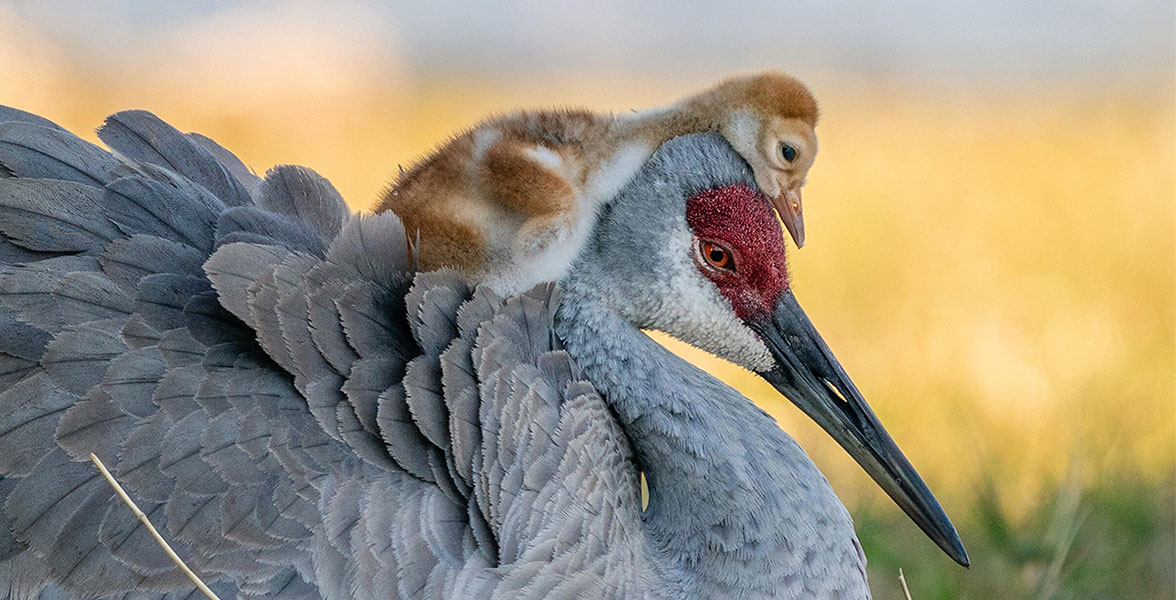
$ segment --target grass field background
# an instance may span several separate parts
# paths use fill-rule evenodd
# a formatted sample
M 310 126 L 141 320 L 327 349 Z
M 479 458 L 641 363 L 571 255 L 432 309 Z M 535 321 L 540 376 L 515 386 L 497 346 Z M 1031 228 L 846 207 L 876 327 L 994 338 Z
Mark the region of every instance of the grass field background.
M 766 384 L 739 369 L 669 340 L 665 342 L 738 388 L 778 418 L 812 455 L 856 517 L 877 598 L 901 598 L 897 571 L 902 567 L 914 598 L 1172 598 L 1176 591 L 1176 259 L 1176 142 L 1172 81 L 1162 76 L 1157 85 L 1087 79 L 1064 85 L 1027 79 L 979 86 L 960 76 L 933 81 L 808 68 L 804 74 L 822 103 L 821 150 L 805 193 L 808 246 L 789 255 L 797 296 L 859 387 L 954 518 L 974 562 L 965 572 L 940 553 L 836 445 Z M 489 113 L 518 107 L 575 104 L 608 111 L 659 105 L 710 82 L 722 69 L 618 73 L 599 68 L 497 76 L 460 69 L 425 71 L 355 42 L 271 52 L 244 42 L 216 55 L 191 40 L 115 63 L 87 60 L 53 31 L 0 15 L 0 102 L 44 115 L 90 139 L 106 113 L 144 107 L 183 129 L 207 133 L 260 172 L 277 163 L 308 164 L 331 179 L 356 209 L 368 208 L 395 172 L 456 130 Z M 184 34 L 226 39 L 215 23 Z

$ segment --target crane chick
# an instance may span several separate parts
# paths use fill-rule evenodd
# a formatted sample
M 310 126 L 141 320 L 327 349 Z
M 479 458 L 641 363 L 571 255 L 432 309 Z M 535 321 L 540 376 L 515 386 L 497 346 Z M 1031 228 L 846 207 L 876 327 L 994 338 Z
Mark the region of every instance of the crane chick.
M 381 199 L 378 211 L 391 210 L 401 218 L 410 236 L 421 239 L 418 255 L 422 268 L 452 267 L 478 281 L 485 272 L 503 274 L 488 283 L 504 293 L 521 292 L 540 282 L 557 279 L 568 269 L 586 239 L 598 207 L 616 194 L 662 143 L 680 135 L 717 131 L 748 162 L 762 191 L 770 198 L 798 247 L 805 243 L 800 189 L 815 158 L 817 141 L 814 130 L 818 116 L 817 102 L 804 84 L 787 74 L 771 71 L 729 79 L 665 107 L 623 114 L 599 113 L 572 109 L 517 112 L 491 118 L 462 133 L 403 173 Z

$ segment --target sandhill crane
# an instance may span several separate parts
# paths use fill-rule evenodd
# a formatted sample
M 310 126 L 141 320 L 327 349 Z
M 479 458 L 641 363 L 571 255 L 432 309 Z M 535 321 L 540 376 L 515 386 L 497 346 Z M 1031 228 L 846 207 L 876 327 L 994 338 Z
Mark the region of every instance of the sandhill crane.
M 879 423 L 797 304 L 788 283 L 781 230 L 745 163 L 716 135 L 689 136 L 668 142 L 601 213 L 589 244 L 565 279 L 507 299 L 445 271 L 414 273 L 410 241 L 395 214 L 352 215 L 329 182 L 305 168 L 277 167 L 260 180 L 219 145 L 139 111 L 114 114 L 98 133 L 117 156 L 27 113 L 3 108 L 0 118 L 0 305 L 0 495 L 7 527 L 0 531 L 0 593 L 12 598 L 194 598 L 194 591 L 85 459 L 92 451 L 104 460 L 186 560 L 222 598 L 868 598 L 863 556 L 847 511 L 801 448 L 748 399 L 659 346 L 638 328 L 660 329 L 760 373 L 828 431 L 950 556 L 966 565 L 964 549 L 943 510 Z M 649 508 L 641 510 L 639 473 L 649 481 Z

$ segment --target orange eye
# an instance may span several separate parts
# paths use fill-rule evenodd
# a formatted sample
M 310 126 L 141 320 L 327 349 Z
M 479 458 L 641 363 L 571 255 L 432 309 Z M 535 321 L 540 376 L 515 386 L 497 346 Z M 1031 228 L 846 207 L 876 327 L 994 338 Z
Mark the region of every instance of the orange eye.
M 700 247 L 701 253 L 705 261 L 712 267 L 730 272 L 734 272 L 735 268 L 733 257 L 731 252 L 726 248 L 713 242 L 705 241 L 700 241 Z

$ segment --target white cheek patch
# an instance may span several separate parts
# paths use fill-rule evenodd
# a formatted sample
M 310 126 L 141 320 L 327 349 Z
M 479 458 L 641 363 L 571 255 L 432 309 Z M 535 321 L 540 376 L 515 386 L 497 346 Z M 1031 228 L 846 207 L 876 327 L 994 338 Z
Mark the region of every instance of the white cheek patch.
M 680 340 L 753 371 L 766 371 L 773 367 L 774 362 L 768 349 L 755 333 L 742 322 L 714 284 L 700 273 L 692 258 L 696 240 L 691 232 L 680 230 L 674 232 L 664 250 L 664 264 L 670 265 L 671 278 L 665 283 L 673 293 L 669 295 L 674 301 L 660 305 L 639 326 L 660 330 Z

